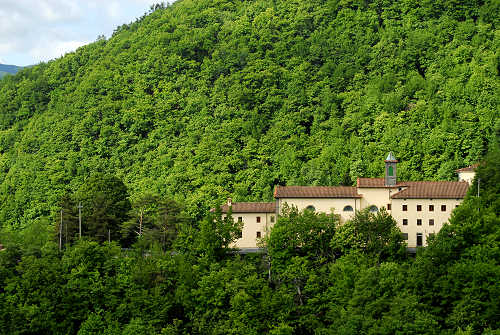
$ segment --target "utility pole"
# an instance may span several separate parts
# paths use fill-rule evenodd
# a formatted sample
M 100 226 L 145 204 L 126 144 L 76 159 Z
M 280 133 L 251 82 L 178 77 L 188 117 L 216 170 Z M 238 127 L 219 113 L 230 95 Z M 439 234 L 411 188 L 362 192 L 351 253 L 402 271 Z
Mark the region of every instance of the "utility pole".
M 63 217 L 63 209 L 61 209 L 60 214 L 60 219 L 59 236 L 59 249 L 61 252 L 62 248 L 62 233 Z
M 477 195 L 479 198 L 480 194 L 480 178 L 478 178 L 478 181 L 477 186 L 478 184 L 477 189 Z
M 84 207 L 80 204 L 82 203 L 80 201 L 78 206 L 79 212 L 79 239 L 81 239 L 82 228 L 81 223 L 81 209 Z

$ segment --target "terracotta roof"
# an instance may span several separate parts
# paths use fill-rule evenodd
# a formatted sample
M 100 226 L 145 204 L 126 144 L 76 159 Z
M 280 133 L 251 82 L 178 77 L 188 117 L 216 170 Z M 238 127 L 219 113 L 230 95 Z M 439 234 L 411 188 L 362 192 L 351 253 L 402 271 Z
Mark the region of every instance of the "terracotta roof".
M 276 202 L 233 202 L 231 208 L 232 206 L 232 213 L 274 213 L 276 210 Z M 228 204 L 224 204 L 221 208 L 223 213 L 227 213 L 229 209 Z
M 391 186 L 386 186 L 385 183 L 385 179 L 383 178 L 357 178 L 357 187 L 366 188 L 371 188 L 392 187 L 390 188 L 406 186 L 407 184 L 404 182 L 399 182 L 395 185 Z
M 355 187 L 341 186 L 281 186 L 277 185 L 275 189 L 274 196 L 276 198 L 360 198 L 361 196 L 357 194 L 357 190 Z
M 478 166 L 479 164 L 477 163 L 472 165 L 471 165 L 464 168 L 462 168 L 454 171 L 458 172 L 456 173 L 461 172 L 470 172 L 475 171 L 475 170 Z
M 407 188 L 391 196 L 394 199 L 409 198 L 434 198 L 439 199 L 464 198 L 467 192 L 469 185 L 467 182 L 445 181 L 417 181 L 413 182 L 405 182 Z

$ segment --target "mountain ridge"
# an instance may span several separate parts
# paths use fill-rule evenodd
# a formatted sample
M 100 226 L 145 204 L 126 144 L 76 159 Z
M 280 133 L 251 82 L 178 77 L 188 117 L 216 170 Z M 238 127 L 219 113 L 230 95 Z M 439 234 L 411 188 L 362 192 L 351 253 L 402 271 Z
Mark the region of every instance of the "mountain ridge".
M 0 78 L 8 74 L 15 74 L 23 67 L 21 67 L 14 65 L 0 64 Z

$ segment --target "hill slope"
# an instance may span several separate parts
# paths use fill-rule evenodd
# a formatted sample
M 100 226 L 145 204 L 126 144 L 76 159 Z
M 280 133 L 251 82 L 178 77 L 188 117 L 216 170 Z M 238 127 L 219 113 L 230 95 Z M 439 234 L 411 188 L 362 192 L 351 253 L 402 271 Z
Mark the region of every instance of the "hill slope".
M 10 65 L 0 64 L 0 78 L 8 74 L 15 74 L 22 68 L 14 65 Z
M 21 227 L 38 217 L 56 211 L 56 202 L 66 189 L 75 190 L 95 171 L 107 171 L 124 179 L 133 197 L 148 190 L 183 201 L 192 214 L 202 214 L 214 201 L 231 195 L 237 200 L 270 200 L 274 184 L 352 184 L 357 176 L 373 177 L 382 175 L 384 155 L 391 149 L 401 163 L 398 172 L 403 179 L 455 179 L 454 169 L 476 162 L 482 157 L 498 123 L 500 56 L 496 1 L 457 3 L 445 1 L 421 5 L 419 1 L 282 1 L 278 0 L 236 1 L 182 0 L 167 8 L 155 11 L 134 23 L 120 26 L 110 40 L 100 40 L 60 59 L 27 69 L 0 82 L 0 222 Z

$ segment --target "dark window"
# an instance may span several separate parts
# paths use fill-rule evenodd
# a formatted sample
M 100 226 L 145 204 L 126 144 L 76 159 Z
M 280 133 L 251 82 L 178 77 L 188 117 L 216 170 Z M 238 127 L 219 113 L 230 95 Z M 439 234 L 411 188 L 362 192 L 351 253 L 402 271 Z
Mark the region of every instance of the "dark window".
M 259 238 L 261 238 L 261 232 L 259 231 L 256 232 L 256 237 Z
M 416 238 L 417 236 L 417 246 L 422 246 L 423 244 L 423 240 L 422 233 L 417 233 Z
M 446 211 L 446 205 L 441 205 L 441 211 L 444 211 L 442 212 Z
M 422 219 L 417 219 L 417 226 L 421 226 L 422 224 Z
M 455 208 L 459 207 L 458 203 L 456 206 L 455 204 Z
M 270 222 L 273 223 L 274 223 L 275 219 L 274 216 L 270 216 Z
M 374 213 L 378 212 L 378 208 L 374 205 L 371 205 L 369 211 L 370 209 L 370 212 Z
M 343 210 L 344 211 L 351 212 L 353 211 L 353 207 L 349 205 L 348 205 L 344 207 Z
M 408 225 L 408 219 L 403 219 L 403 225 Z
M 238 238 L 242 238 L 242 231 L 239 231 L 238 234 Z
M 387 204 L 387 210 L 391 210 L 391 204 Z
M 241 223 L 242 221 L 242 217 L 238 217 L 238 222 Z
M 315 211 L 315 207 L 311 205 L 310 205 L 306 207 L 306 210 L 313 212 Z
M 402 233 L 402 236 L 404 240 L 408 240 L 408 233 Z
M 259 216 L 256 217 L 256 222 L 259 223 L 261 222 L 261 217 Z
M 434 211 L 434 205 L 429 205 L 429 211 L 432 212 Z
M 429 226 L 433 226 L 434 224 L 434 219 L 429 219 Z
M 417 211 L 422 211 L 422 205 L 417 205 Z
M 402 211 L 407 211 L 407 205 L 402 205 Z

